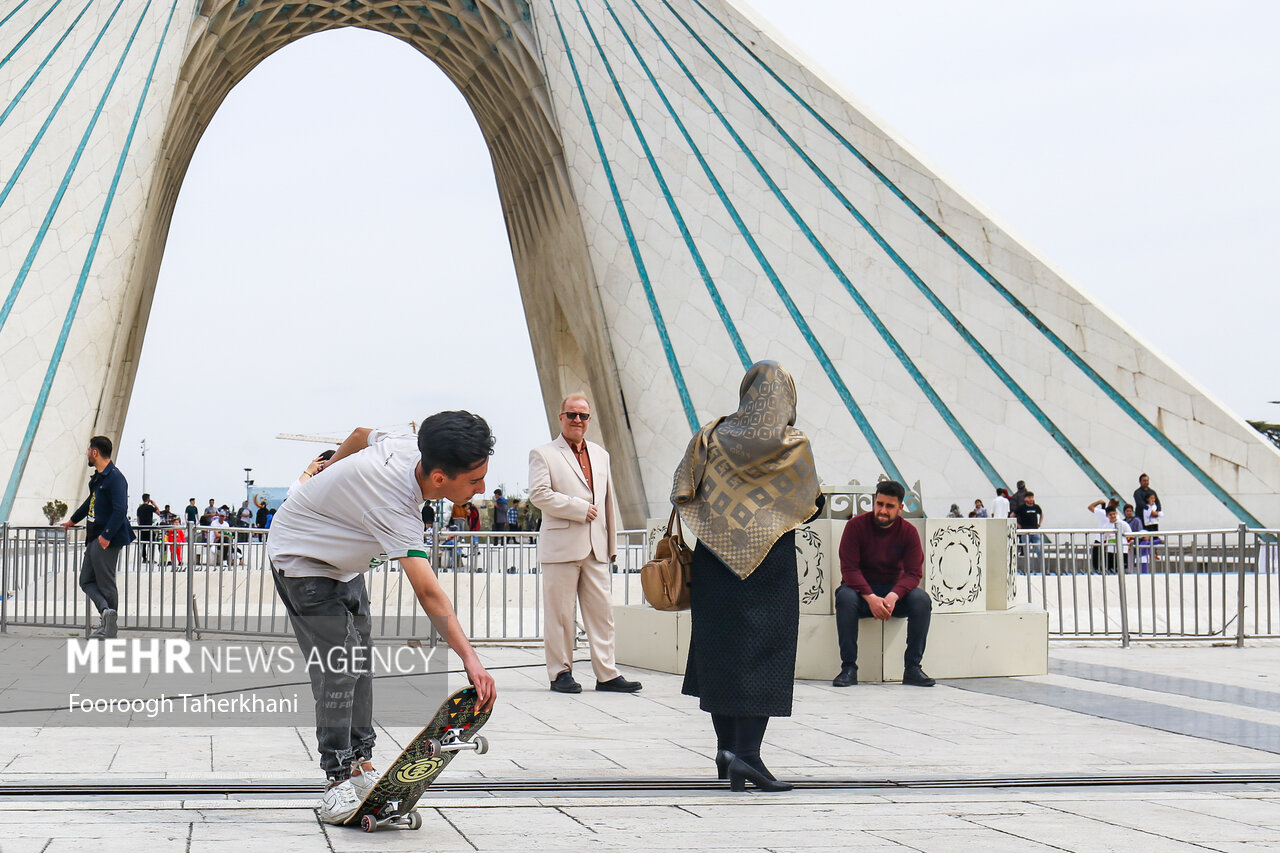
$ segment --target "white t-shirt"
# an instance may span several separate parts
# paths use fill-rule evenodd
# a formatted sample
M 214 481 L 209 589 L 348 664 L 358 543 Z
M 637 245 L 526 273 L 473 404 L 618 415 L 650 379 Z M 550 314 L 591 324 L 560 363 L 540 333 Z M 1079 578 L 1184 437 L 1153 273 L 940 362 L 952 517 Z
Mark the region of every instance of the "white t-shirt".
M 992 504 L 991 517 L 1003 519 L 1008 517 L 1010 507 L 1009 500 L 1002 496 L 997 496 Z
M 1114 523 L 1109 520 L 1107 511 L 1103 507 L 1099 506 L 1093 509 L 1093 513 L 1099 530 L 1112 530 L 1112 535 L 1108 536 L 1106 542 L 1113 545 L 1116 541 L 1115 530 L 1116 526 L 1119 522 Z M 1090 539 L 1094 544 L 1102 541 L 1102 534 L 1093 534 Z
M 1142 514 L 1144 525 L 1148 527 L 1154 524 L 1158 526 L 1163 525 L 1166 520 L 1166 513 L 1153 505 L 1148 505 L 1143 508 Z
M 230 526 L 228 522 L 220 516 L 215 515 L 210 521 L 207 526 L 210 528 L 225 528 L 229 529 Z M 219 531 L 212 529 L 208 529 L 205 535 L 207 544 L 216 544 Z
M 370 433 L 368 446 L 302 484 L 281 506 L 273 520 L 266 547 L 273 566 L 289 577 L 327 577 L 346 582 L 390 559 L 412 556 L 426 557 L 421 507 L 424 499 L 414 473 L 420 457 L 415 435 L 390 435 L 377 429 Z

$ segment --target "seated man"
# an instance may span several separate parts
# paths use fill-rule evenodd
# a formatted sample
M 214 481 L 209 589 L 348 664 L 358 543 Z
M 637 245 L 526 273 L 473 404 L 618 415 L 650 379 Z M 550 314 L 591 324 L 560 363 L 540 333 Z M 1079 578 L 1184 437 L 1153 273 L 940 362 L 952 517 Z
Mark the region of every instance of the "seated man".
M 900 517 L 906 490 L 897 481 L 884 481 L 877 485 L 872 511 L 851 518 L 844 529 L 839 552 L 843 582 L 836 593 L 836 618 L 842 664 L 841 672 L 832 682 L 837 688 L 857 685 L 857 647 L 859 619 L 870 617 L 886 621 L 890 616 L 908 619 L 903 684 L 930 687 L 936 683 L 921 668 L 931 616 L 931 602 L 927 593 L 919 587 L 923 572 L 923 553 L 918 530 Z

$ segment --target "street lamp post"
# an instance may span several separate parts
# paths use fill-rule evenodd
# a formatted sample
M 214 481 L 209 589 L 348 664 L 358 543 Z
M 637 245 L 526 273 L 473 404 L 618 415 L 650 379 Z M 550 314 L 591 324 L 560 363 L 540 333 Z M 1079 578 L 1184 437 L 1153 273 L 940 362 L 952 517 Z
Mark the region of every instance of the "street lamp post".
M 245 476 L 244 483 L 246 490 L 246 500 L 251 500 L 252 498 L 250 490 L 254 484 L 254 481 L 251 476 L 252 468 L 250 467 L 244 467 Z
M 142 492 L 147 494 L 146 477 L 146 466 L 147 444 L 146 439 L 142 438 L 140 443 L 141 447 L 142 469 Z

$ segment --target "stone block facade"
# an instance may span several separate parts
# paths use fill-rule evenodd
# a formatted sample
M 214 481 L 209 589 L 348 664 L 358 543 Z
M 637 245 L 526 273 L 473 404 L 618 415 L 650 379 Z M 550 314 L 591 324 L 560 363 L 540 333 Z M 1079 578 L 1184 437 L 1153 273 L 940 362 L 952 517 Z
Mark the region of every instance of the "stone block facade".
M 1072 517 L 1103 493 L 1129 494 L 1145 470 L 1185 526 L 1280 525 L 1280 453 L 1090 301 L 866 114 L 851 96 L 784 48 L 768 26 L 726 0 L 24 0 L 0 8 L 0 415 L 0 519 L 38 524 L 44 500 L 83 492 L 83 445 L 95 432 L 120 437 L 173 207 L 199 137 L 229 90 L 275 50 L 315 32 L 349 25 L 388 33 L 435 61 L 466 97 L 489 144 L 549 420 L 564 392 L 582 387 L 592 395 L 602 438 L 612 452 L 626 525 L 663 513 L 675 463 L 696 426 L 735 408 L 737 383 L 749 363 L 774 358 L 792 370 L 800 393 L 800 424 L 811 436 L 824 480 L 873 482 L 881 474 L 923 485 L 932 499 L 990 498 L 996 487 L 1024 478 L 1037 487 L 1051 521 Z

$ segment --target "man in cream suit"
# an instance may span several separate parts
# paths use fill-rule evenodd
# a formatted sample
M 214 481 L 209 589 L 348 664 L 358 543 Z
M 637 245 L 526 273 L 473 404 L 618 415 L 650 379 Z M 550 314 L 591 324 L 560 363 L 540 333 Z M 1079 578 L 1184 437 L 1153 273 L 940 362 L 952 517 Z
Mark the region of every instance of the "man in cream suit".
M 638 692 L 643 685 L 623 678 L 614 662 L 614 628 L 610 590 L 610 566 L 616 556 L 616 504 L 612 487 L 609 456 L 603 448 L 585 440 L 591 409 L 585 396 L 575 392 L 561 402 L 559 418 L 561 433 L 554 441 L 531 450 L 529 461 L 530 502 L 544 514 L 537 548 L 543 575 L 545 650 L 552 691 L 575 694 L 582 691 L 572 674 L 573 645 L 576 629 L 574 615 L 575 601 L 579 603 L 589 642 L 597 691 Z

